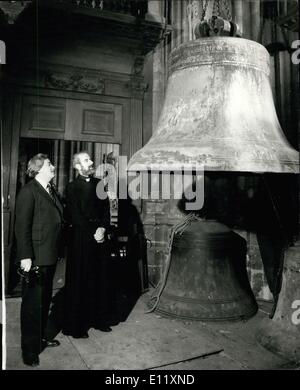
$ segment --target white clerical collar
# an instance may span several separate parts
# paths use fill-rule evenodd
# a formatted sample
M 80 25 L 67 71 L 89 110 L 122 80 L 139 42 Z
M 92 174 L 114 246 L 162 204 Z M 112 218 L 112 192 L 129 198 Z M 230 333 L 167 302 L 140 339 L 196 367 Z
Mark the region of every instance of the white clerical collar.
M 84 181 L 88 182 L 92 179 L 91 178 L 86 176 L 80 175 L 81 177 Z
M 35 181 L 36 180 L 42 185 L 45 190 L 47 190 L 47 186 L 49 183 L 43 179 L 43 178 L 38 175 L 35 177 Z

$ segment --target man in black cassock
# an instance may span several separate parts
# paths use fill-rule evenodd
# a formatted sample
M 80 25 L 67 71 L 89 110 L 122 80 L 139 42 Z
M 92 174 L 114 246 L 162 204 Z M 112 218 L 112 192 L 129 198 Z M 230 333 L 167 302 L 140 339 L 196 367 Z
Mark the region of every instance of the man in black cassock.
M 107 236 L 107 232 L 110 225 L 110 215 L 109 198 L 97 197 L 97 185 L 102 185 L 101 181 L 91 176 L 94 172 L 93 163 L 86 152 L 81 152 L 74 155 L 73 160 L 73 167 L 78 171 L 78 177 L 73 181 L 69 183 L 66 189 L 66 200 L 67 216 L 70 226 L 65 284 L 65 316 L 63 328 L 63 333 L 78 338 L 87 338 L 89 328 L 93 327 L 105 332 L 110 332 L 112 303 L 112 286 L 110 274 L 109 247 Z

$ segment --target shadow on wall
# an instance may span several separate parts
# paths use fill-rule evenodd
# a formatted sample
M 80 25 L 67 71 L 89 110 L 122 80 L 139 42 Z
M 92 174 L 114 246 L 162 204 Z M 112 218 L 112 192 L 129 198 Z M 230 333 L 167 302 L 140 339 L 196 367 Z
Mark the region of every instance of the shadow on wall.
M 275 300 L 281 290 L 281 278 L 285 251 L 289 246 L 293 246 L 298 234 L 298 185 L 296 175 L 270 173 L 266 174 L 251 174 L 210 172 L 205 174 L 205 199 L 203 208 L 195 212 L 202 218 L 219 221 L 231 228 L 246 232 L 252 232 L 256 235 L 257 243 L 253 240 L 248 242 L 250 255 L 254 256 L 258 249 L 261 259 L 261 266 L 254 258 L 256 277 L 258 271 L 264 273 L 269 288 Z M 183 211 L 187 201 L 183 198 L 178 205 L 179 209 Z

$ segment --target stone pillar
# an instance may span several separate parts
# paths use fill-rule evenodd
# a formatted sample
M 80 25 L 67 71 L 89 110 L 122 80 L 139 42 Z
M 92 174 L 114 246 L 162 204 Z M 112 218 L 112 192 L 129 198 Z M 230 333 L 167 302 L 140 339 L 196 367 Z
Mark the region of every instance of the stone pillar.
M 162 275 L 163 265 L 165 262 L 165 244 L 168 238 L 166 224 L 161 224 L 161 220 L 168 215 L 168 206 L 166 201 L 162 200 L 152 200 L 150 199 L 143 202 L 143 220 L 145 235 L 149 241 L 147 253 L 148 273 L 150 283 L 154 286 L 156 286 L 160 280 Z M 144 174 L 148 176 L 148 173 Z
M 162 267 L 164 263 L 164 252 L 161 243 L 165 241 L 165 230 L 163 226 L 159 226 L 157 220 L 157 216 L 167 214 L 166 205 L 166 201 L 161 201 L 157 199 L 150 199 L 142 201 L 142 219 L 144 227 L 145 235 L 148 240 L 147 258 L 148 268 L 149 280 L 152 285 L 156 285 L 160 279 Z M 157 45 L 153 54 L 153 73 L 152 106 L 152 133 L 154 132 L 158 122 L 164 101 L 167 70 L 167 61 L 166 57 L 168 52 L 167 39 L 164 39 Z M 148 0 L 148 13 L 145 20 L 157 22 L 165 23 L 164 10 L 164 1 L 156 0 Z M 150 173 L 145 172 L 143 175 L 143 181 L 147 181 L 151 185 Z

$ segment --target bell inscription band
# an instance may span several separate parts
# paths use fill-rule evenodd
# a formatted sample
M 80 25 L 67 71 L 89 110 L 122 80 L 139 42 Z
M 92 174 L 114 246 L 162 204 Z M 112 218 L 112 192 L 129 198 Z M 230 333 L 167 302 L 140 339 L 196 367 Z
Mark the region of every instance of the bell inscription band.
M 131 158 L 130 170 L 180 170 L 186 165 L 196 168 L 196 164 L 202 165 L 205 171 L 273 172 L 298 173 L 299 161 L 298 152 L 289 145 L 280 126 L 275 110 L 269 78 L 269 54 L 263 46 L 256 42 L 240 38 L 226 37 L 201 38 L 182 44 L 171 53 L 169 65 L 169 76 L 164 105 L 156 130 L 148 143 Z

